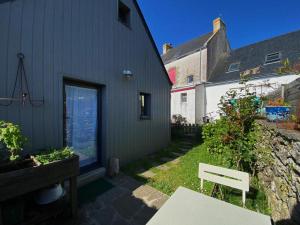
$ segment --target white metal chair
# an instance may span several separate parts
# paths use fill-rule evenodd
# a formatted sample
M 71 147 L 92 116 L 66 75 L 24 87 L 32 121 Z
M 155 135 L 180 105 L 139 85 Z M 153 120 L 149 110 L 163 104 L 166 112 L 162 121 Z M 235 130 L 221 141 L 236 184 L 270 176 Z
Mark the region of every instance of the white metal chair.
M 215 166 L 202 163 L 199 163 L 199 175 L 198 175 L 201 180 L 201 192 L 203 189 L 203 181 L 205 180 L 213 182 L 219 184 L 231 187 L 237 189 L 242 190 L 242 196 L 243 206 L 245 206 L 246 196 L 246 192 L 249 192 L 249 174 L 244 172 L 239 171 L 220 167 Z

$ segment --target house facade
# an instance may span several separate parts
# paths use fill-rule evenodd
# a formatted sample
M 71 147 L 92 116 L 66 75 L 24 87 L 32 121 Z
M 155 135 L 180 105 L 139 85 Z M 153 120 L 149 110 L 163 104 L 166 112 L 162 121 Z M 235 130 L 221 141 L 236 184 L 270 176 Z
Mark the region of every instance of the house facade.
M 249 77 L 252 88 L 259 95 L 264 95 L 275 90 L 283 85 L 291 82 L 300 76 L 293 74 L 283 75 L 277 74 L 277 69 L 282 66 L 282 62 L 288 58 L 293 66 L 299 66 L 300 61 L 300 31 L 290 33 L 237 49 L 231 49 L 226 33 L 226 27 L 224 22 L 219 17 L 213 21 L 213 32 L 201 36 L 180 46 L 174 48 L 169 44 L 164 44 L 162 58 L 171 80 L 173 84 L 171 92 L 171 116 L 179 114 L 186 118 L 188 123 L 194 123 L 201 124 L 206 118 L 214 119 L 218 117 L 218 105 L 221 96 L 225 95 L 227 91 L 241 87 L 240 82 L 241 76 L 245 76 Z
M 0 2 L 0 120 L 10 121 L 19 124 L 28 141 L 25 150 L 34 152 L 39 150 L 71 146 L 80 157 L 80 164 L 82 168 L 106 166 L 109 159 L 113 157 L 119 158 L 121 164 L 137 159 L 156 150 L 166 147 L 170 139 L 170 92 L 171 84 L 148 28 L 136 0 L 43 0 L 39 1 L 31 0 L 8 0 Z M 23 61 L 28 85 L 24 84 L 24 75 L 19 75 L 15 86 L 16 75 L 20 59 L 16 55 L 21 52 L 24 57 Z M 20 86 L 23 78 L 23 87 Z

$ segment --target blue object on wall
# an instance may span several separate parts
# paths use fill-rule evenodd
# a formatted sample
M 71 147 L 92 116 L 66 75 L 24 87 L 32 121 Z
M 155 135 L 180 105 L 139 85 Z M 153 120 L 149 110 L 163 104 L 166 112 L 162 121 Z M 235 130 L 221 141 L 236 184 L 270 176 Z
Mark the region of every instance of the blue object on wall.
M 289 106 L 266 106 L 266 113 L 268 121 L 284 121 L 289 119 L 290 115 L 291 107 Z

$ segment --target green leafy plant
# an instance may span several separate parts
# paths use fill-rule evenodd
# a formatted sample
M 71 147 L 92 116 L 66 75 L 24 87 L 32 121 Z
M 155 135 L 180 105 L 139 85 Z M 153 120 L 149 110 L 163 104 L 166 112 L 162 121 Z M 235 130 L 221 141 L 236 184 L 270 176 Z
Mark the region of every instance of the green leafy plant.
M 19 126 L 12 123 L 7 122 L 3 121 L 0 121 L 0 142 L 2 142 L 3 143 L 10 154 L 10 160 L 13 161 L 20 159 L 20 154 L 23 148 L 23 147 L 27 140 L 22 134 L 20 129 Z
M 67 147 L 65 147 L 65 148 L 57 150 L 58 149 L 53 149 L 39 153 L 40 154 L 35 155 L 35 160 L 37 160 L 40 164 L 45 165 L 50 163 L 56 161 L 67 159 L 73 156 L 74 154 L 74 153 L 71 148 Z
M 172 118 L 172 122 L 178 125 L 188 124 L 187 123 L 187 122 L 186 118 L 179 114 L 175 115 L 173 115 Z
M 222 96 L 220 101 L 219 106 L 221 112 L 220 119 L 203 127 L 203 137 L 208 150 L 214 153 L 219 153 L 228 166 L 236 169 L 250 172 L 254 172 L 253 170 L 256 159 L 255 153 L 253 151 L 258 138 L 256 134 L 255 120 L 259 108 L 261 104 L 261 100 L 257 97 L 255 93 L 250 91 L 250 87 L 245 82 L 243 86 L 240 90 L 231 90 L 226 93 L 226 95 Z

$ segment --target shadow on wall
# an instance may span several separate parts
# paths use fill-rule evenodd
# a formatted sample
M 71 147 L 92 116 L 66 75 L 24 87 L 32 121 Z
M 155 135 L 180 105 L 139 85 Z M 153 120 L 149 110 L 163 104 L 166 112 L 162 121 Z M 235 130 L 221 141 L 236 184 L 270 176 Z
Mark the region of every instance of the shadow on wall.
M 291 215 L 291 219 L 277 221 L 275 224 L 276 225 L 299 225 L 300 223 L 300 202 L 298 202 L 296 206 L 294 208 Z

